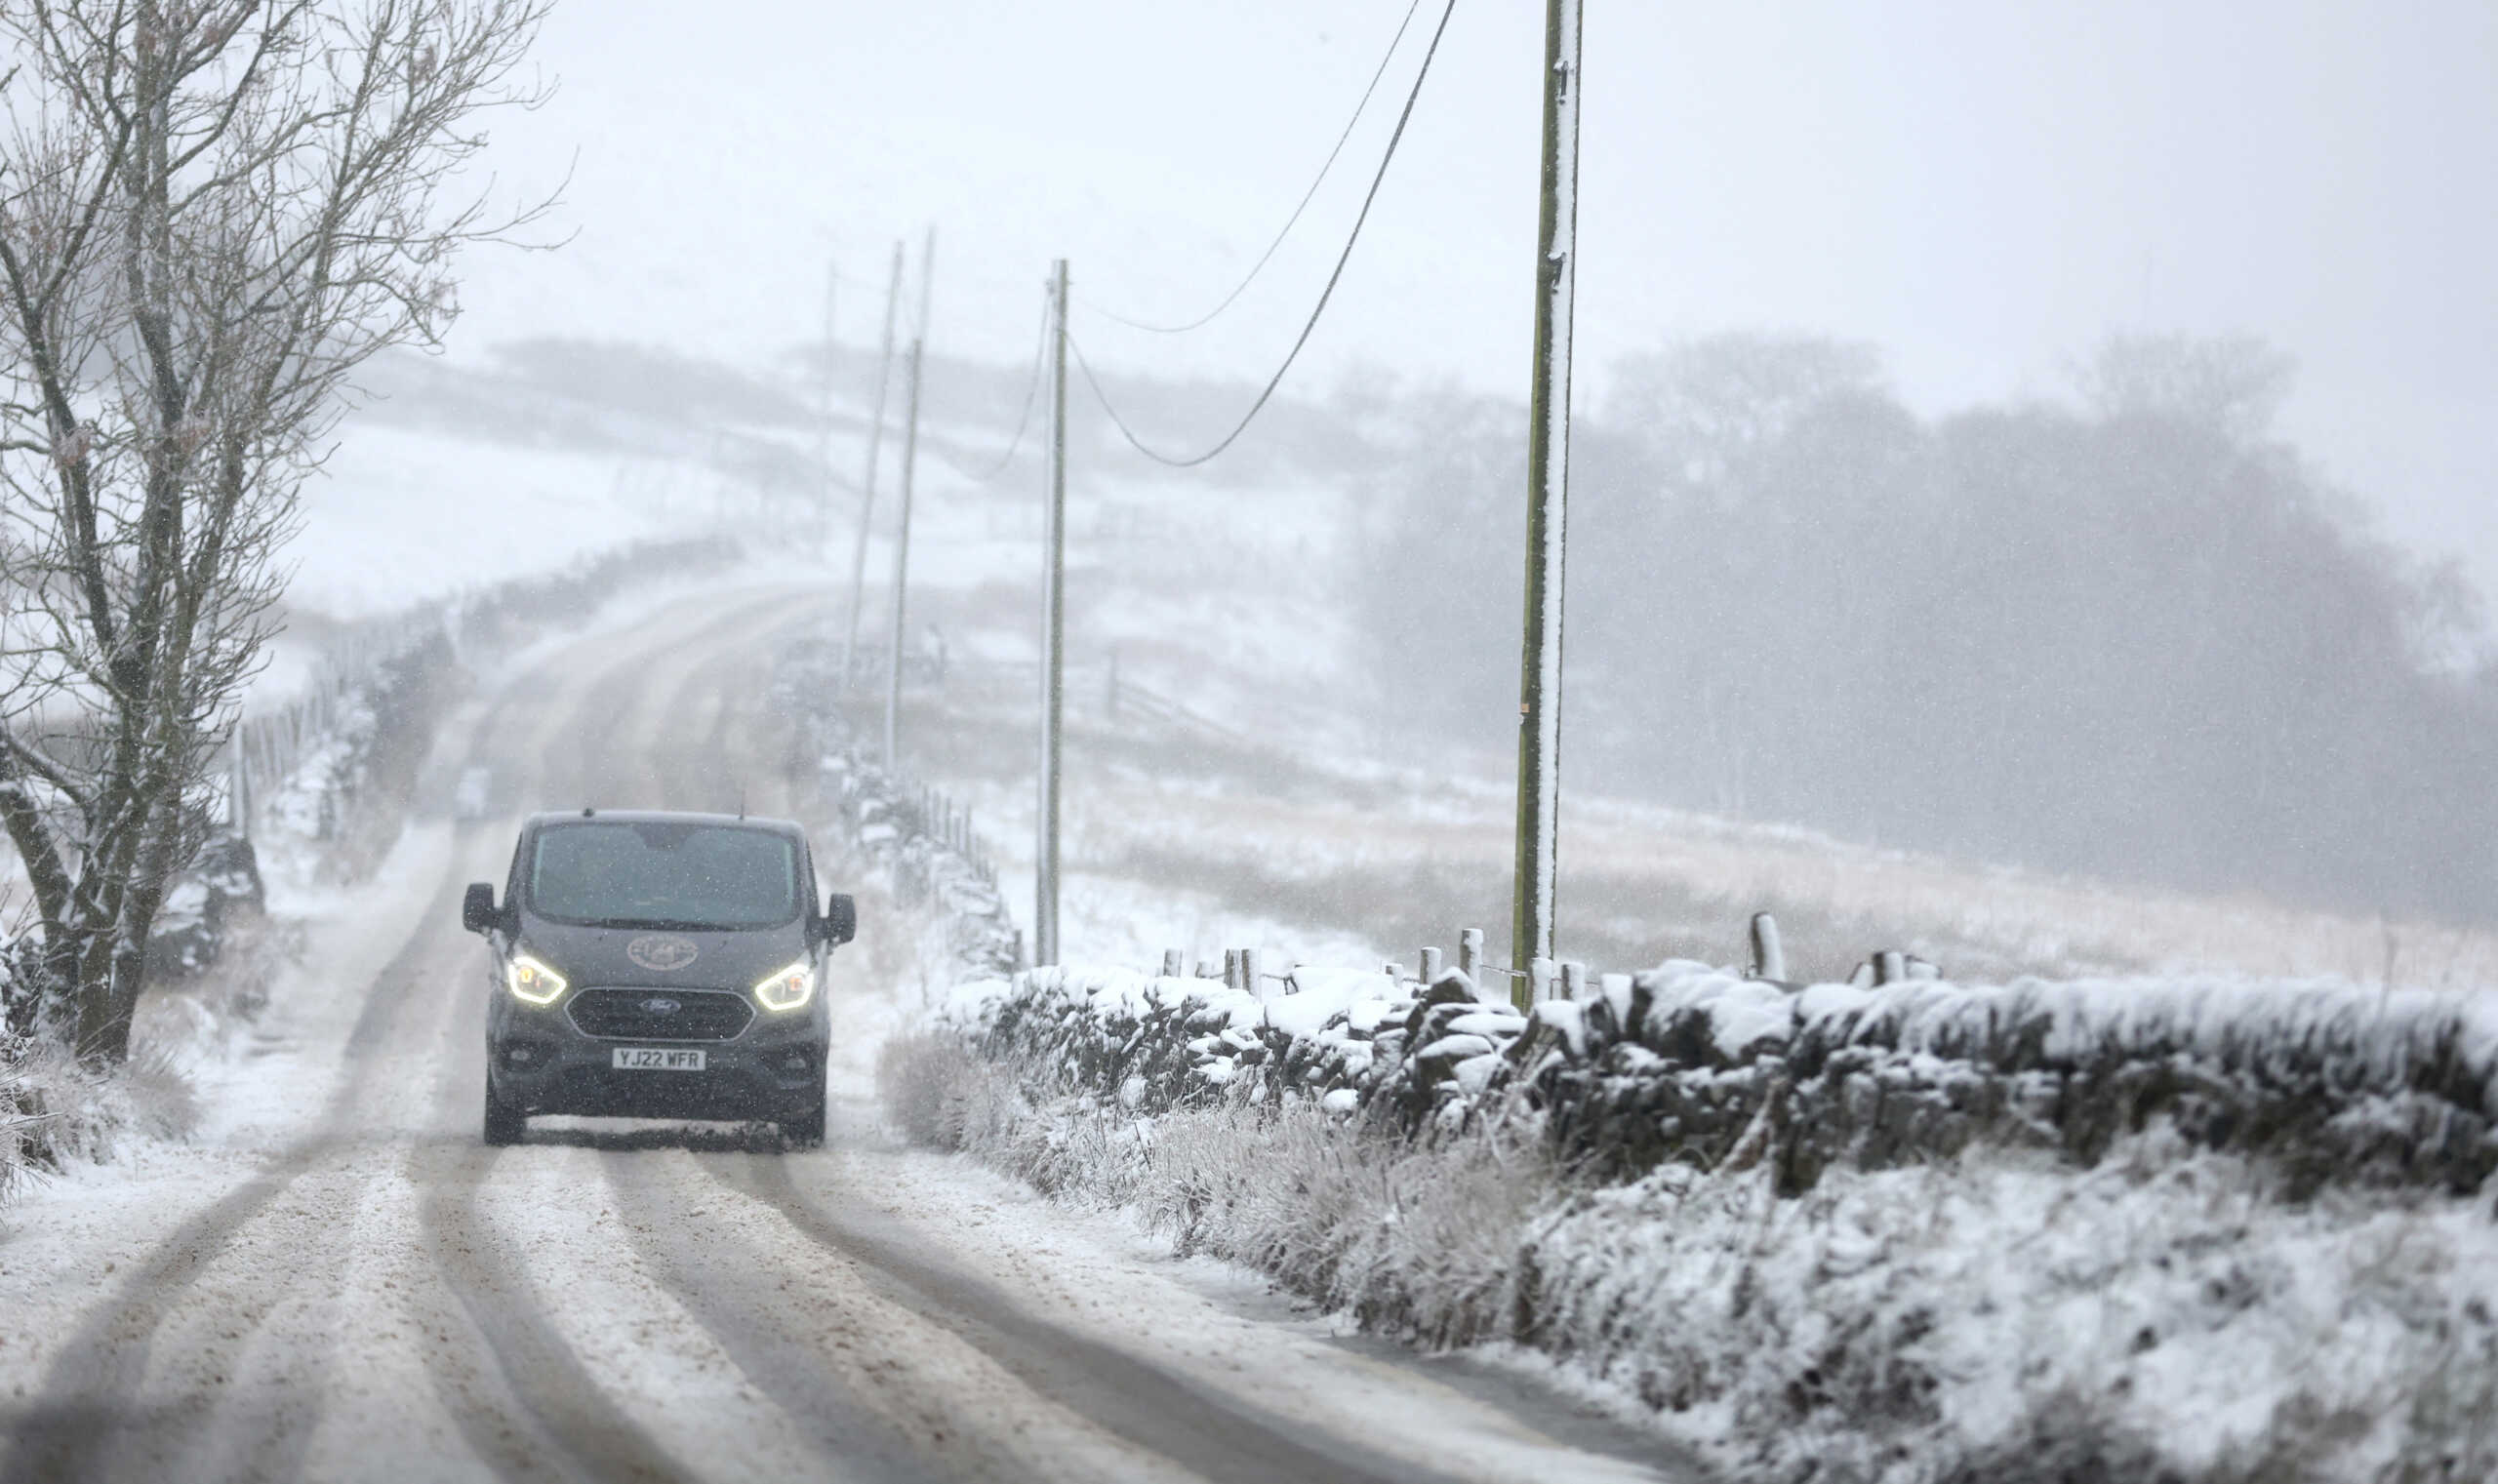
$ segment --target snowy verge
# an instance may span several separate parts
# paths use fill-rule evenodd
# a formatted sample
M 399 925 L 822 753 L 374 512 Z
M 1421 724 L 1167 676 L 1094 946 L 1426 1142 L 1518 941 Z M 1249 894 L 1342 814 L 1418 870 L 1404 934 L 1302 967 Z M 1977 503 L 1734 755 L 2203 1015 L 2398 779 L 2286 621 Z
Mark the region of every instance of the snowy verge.
M 1804 1480 L 2478 1478 L 2498 1465 L 2498 1241 L 2482 1204 L 2441 1192 L 2469 1176 L 2491 1083 L 2486 1015 L 2471 1000 L 2221 982 L 1786 989 L 1692 965 L 1671 965 L 1523 1018 L 1472 1002 L 1460 979 L 1425 988 L 1352 971 L 1297 971 L 1304 993 L 1266 1000 L 1214 983 L 1109 970 L 1045 970 L 965 985 L 885 1049 L 879 1083 L 889 1113 L 915 1142 L 968 1152 L 1063 1198 L 1127 1209 L 1181 1247 L 1246 1263 L 1368 1328 L 1433 1347 L 1471 1345 L 1578 1385 L 1751 1477 Z M 1594 1159 L 1588 1143 L 1673 1114 L 1632 1089 L 1715 1112 L 1699 1127 L 1648 1123 L 1642 1158 Z M 2058 1097 L 1991 1104 L 1971 1087 L 2057 1078 Z M 1870 1090 L 1902 1111 L 1816 1134 Z M 2115 1074 L 2136 1065 L 2161 1068 L 2160 1097 Z M 2308 1109 L 2292 1124 L 2246 1121 L 2247 1108 Z

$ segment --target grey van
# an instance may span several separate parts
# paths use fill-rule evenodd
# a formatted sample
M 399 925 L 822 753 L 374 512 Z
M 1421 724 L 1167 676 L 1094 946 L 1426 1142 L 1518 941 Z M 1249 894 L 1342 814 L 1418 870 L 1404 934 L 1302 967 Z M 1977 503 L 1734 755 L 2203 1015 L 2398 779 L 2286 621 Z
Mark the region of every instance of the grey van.
M 829 1021 L 823 983 L 830 953 L 856 934 L 853 899 L 832 894 L 819 910 L 813 862 L 802 830 L 794 822 L 704 813 L 584 811 L 532 815 L 522 825 L 500 904 L 491 883 L 470 884 L 462 906 L 463 927 L 487 939 L 489 983 L 483 1137 L 489 1145 L 516 1143 L 533 1113 L 777 1121 L 790 1143 L 815 1144 L 824 1139 Z

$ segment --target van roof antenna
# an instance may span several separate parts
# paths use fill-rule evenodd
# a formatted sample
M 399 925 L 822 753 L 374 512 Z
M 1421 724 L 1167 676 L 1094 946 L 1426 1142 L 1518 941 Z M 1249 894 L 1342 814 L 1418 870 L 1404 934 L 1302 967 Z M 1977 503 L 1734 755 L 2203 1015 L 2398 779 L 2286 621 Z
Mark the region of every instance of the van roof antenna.
M 739 786 L 738 818 L 743 821 L 746 816 L 745 786 L 741 780 Z
M 592 806 L 585 804 L 581 808 L 581 816 L 584 818 L 591 818 L 594 814 L 594 810 Z

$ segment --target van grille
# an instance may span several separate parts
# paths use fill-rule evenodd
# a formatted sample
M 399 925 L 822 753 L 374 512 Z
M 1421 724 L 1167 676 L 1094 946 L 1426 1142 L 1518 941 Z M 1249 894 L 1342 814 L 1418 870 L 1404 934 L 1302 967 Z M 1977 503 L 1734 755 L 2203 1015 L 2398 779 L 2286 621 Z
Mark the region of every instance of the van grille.
M 744 1031 L 754 1016 L 753 1009 L 744 995 L 729 991 L 665 988 L 587 988 L 575 995 L 568 1009 L 574 1024 L 584 1033 L 594 1037 L 642 1040 L 713 1041 L 732 1039 Z

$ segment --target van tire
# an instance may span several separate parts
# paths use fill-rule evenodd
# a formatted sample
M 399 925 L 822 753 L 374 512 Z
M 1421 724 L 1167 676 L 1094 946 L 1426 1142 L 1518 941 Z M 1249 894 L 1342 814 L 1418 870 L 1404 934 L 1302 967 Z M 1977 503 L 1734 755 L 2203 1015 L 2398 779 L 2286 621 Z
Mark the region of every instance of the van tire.
M 504 1146 L 520 1143 L 526 1128 L 527 1118 L 525 1114 L 497 1099 L 490 1088 L 485 1097 L 482 1129 L 483 1143 L 490 1146 Z
M 812 1148 L 821 1146 L 825 1140 L 826 1125 L 826 1094 L 820 1090 L 817 1094 L 810 1111 L 796 1118 L 781 1120 L 780 1126 L 786 1145 L 792 1148 Z

